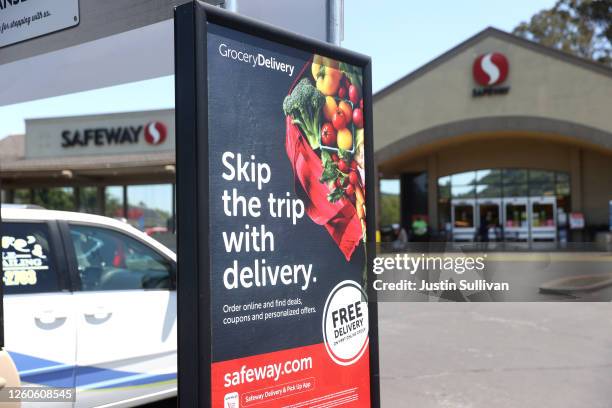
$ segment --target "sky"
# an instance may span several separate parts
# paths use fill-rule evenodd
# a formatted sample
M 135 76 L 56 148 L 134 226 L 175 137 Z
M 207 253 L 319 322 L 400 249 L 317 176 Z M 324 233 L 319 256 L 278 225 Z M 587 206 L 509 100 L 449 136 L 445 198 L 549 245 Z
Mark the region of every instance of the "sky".
M 503 2 L 487 0 L 444 0 L 435 2 L 407 0 L 345 0 L 345 31 L 342 46 L 371 56 L 373 61 L 373 91 L 379 90 L 431 60 L 488 26 L 510 31 L 522 21 L 528 20 L 533 14 L 554 4 L 555 0 L 516 0 L 512 2 Z M 169 108 L 174 106 L 173 76 L 41 100 L 0 107 L 0 139 L 10 134 L 23 134 L 25 130 L 24 118 L 34 118 Z
M 522 21 L 528 20 L 533 14 L 554 4 L 556 0 L 516 0 L 512 2 L 503 2 L 487 0 L 444 0 L 435 2 L 407 0 L 345 0 L 345 28 L 342 46 L 370 56 L 373 62 L 373 91 L 376 92 L 489 26 L 510 31 Z M 8 135 L 25 133 L 25 118 L 36 118 L 170 108 L 174 107 L 174 80 L 172 76 L 30 102 L 0 107 L 0 139 Z M 381 183 L 381 190 L 395 194 L 399 188 L 398 182 Z M 168 204 L 159 202 L 152 205 L 165 208 Z

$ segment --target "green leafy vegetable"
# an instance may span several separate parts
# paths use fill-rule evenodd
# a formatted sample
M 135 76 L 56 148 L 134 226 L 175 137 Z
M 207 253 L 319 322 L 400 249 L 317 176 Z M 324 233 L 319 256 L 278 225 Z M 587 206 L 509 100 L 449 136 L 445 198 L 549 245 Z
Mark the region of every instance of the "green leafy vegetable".
M 292 117 L 295 124 L 299 125 L 301 129 L 304 133 L 313 149 L 319 148 L 319 138 L 321 109 L 325 102 L 325 98 L 323 94 L 312 85 L 309 79 L 303 78 L 295 87 L 291 93 L 284 99 L 283 108 L 285 115 Z
M 339 200 L 343 197 L 344 193 L 344 189 L 340 187 L 337 187 L 335 190 L 328 195 L 328 201 L 333 203 Z
M 340 62 L 339 67 L 342 72 L 348 77 L 351 83 L 357 85 L 361 90 L 362 86 L 362 74 L 361 69 L 352 65 L 346 63 Z
M 353 157 L 353 156 L 350 151 L 346 150 L 340 148 L 339 150 L 338 148 L 338 154 L 339 158 L 347 162 L 348 163 L 350 163 Z
M 323 152 L 329 157 L 327 158 L 322 154 L 323 163 L 324 169 L 320 179 L 320 183 L 325 183 L 331 181 L 335 181 L 337 177 L 339 171 L 337 165 L 331 158 L 327 152 Z
M 322 162 L 324 166 L 329 162 L 333 162 L 333 160 L 331 156 L 328 151 L 324 150 L 321 151 L 321 156 Z

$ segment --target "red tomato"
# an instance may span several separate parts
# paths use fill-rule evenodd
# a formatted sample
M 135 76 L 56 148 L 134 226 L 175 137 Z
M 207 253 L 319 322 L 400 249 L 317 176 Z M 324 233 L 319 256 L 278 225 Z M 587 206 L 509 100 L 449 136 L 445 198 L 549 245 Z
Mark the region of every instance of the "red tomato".
M 349 168 L 349 166 L 344 160 L 340 160 L 338 163 L 338 168 L 341 172 L 345 173 L 348 172 Z
M 351 122 L 353 113 L 352 107 L 351 107 L 350 103 L 346 102 L 347 101 L 342 101 L 338 104 L 338 108 L 343 111 L 344 115 L 347 120 L 346 126 L 347 125 Z
M 348 90 L 349 99 L 355 106 L 359 102 L 360 96 L 360 92 L 357 86 L 353 85 L 351 85 Z
M 347 95 L 347 89 L 343 86 L 339 88 L 338 92 L 338 96 L 339 98 L 346 99 Z
M 339 158 L 337 154 L 335 153 L 334 152 L 331 156 L 331 157 L 334 162 L 338 162 Z
M 355 171 L 351 171 L 349 175 L 349 180 L 350 184 L 354 186 L 357 185 L 358 181 L 359 181 L 359 177 Z
M 355 125 L 359 128 L 363 128 L 363 113 L 361 108 L 355 108 L 353 112 L 352 118 Z
M 337 138 L 336 131 L 332 125 L 331 123 L 327 122 L 322 126 L 321 131 L 321 143 L 327 146 L 335 146 L 336 144 Z
M 355 194 L 355 189 L 353 185 L 351 184 L 349 184 L 346 188 L 346 190 L 345 191 L 348 196 L 351 196 Z
M 332 121 L 334 127 L 338 130 L 345 128 L 347 124 L 347 119 L 343 110 L 339 109 L 337 109 L 333 116 Z
M 352 170 L 356 170 L 358 165 L 356 161 L 354 160 L 353 160 L 350 165 L 350 167 Z

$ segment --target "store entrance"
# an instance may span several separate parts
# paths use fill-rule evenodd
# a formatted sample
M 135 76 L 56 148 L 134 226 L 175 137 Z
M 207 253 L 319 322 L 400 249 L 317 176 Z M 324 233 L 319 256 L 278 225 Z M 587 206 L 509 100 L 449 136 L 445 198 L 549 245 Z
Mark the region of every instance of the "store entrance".
M 563 172 L 525 169 L 485 169 L 454 174 L 438 178 L 438 194 L 441 225 L 440 229 L 450 234 L 450 239 L 454 241 L 481 241 L 532 242 L 541 241 L 556 242 L 566 226 L 559 214 L 569 214 L 570 192 L 569 174 Z
M 497 242 L 501 241 L 516 242 L 557 241 L 557 212 L 556 201 L 554 197 L 514 197 L 512 198 L 498 198 L 467 200 L 452 200 L 453 224 L 453 241 L 464 241 Z

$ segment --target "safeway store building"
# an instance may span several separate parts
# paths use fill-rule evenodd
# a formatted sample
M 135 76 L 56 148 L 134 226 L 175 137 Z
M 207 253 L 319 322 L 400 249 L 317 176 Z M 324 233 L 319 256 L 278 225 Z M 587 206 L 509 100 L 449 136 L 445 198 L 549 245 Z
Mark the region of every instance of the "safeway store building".
M 10 136 L 0 140 L 0 168 L 2 191 L 2 202 L 40 205 L 46 208 L 94 213 L 120 218 L 126 218 L 131 224 L 144 230 L 155 228 L 172 229 L 175 216 L 175 138 L 174 109 L 153 111 L 26 120 L 26 134 Z
M 374 95 L 375 154 L 381 185 L 378 208 L 388 212 L 388 200 L 399 200 L 399 211 L 382 217 L 383 221 L 400 223 L 409 231 L 412 220 L 421 216 L 428 221 L 431 237 L 473 241 L 485 223 L 490 239 L 527 241 L 592 240 L 598 232 L 608 230 L 612 195 L 612 69 L 542 46 L 489 27 L 483 31 Z

